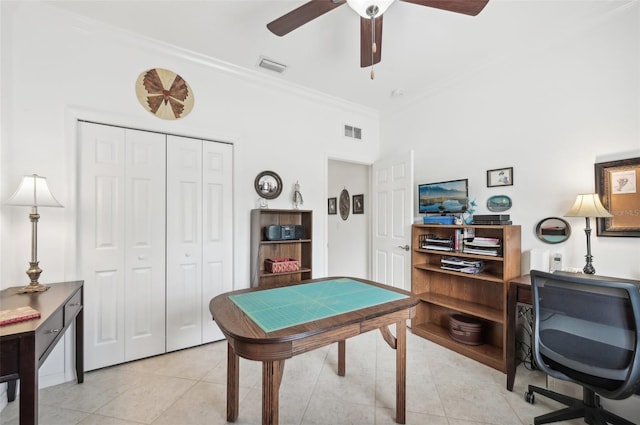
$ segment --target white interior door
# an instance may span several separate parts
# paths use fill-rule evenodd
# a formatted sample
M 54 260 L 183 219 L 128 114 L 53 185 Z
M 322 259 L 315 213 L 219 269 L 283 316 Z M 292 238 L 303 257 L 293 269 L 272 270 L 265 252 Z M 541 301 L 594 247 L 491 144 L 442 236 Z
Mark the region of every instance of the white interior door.
M 409 151 L 375 162 L 372 168 L 372 240 L 372 272 L 373 280 L 382 283 L 410 291 L 410 271 L 411 255 L 410 251 L 411 239 L 411 226 L 413 222 L 413 152 Z
M 167 136 L 167 292 L 167 351 L 173 351 L 202 343 L 202 207 L 202 141 L 178 136 Z
M 161 353 L 165 351 L 165 266 L 164 210 L 165 206 L 165 135 L 92 123 L 79 122 L 80 174 L 80 262 L 85 283 L 85 369 L 89 370 Z
M 233 290 L 233 234 L 232 195 L 232 146 L 225 143 L 203 142 L 203 255 L 202 300 L 200 304 L 202 319 L 202 343 L 223 339 L 225 337 L 212 319 L 209 307 L 209 302 L 214 296 Z
M 165 352 L 165 202 L 166 136 L 162 134 L 128 129 L 125 132 L 126 141 L 125 160 L 125 270 L 125 362 Z
M 124 217 L 124 185 L 125 131 L 121 128 L 80 122 L 78 125 L 80 158 L 80 214 L 80 261 L 84 281 L 85 359 L 85 369 L 89 370 L 124 361 L 124 283 L 126 274 L 125 266 Z

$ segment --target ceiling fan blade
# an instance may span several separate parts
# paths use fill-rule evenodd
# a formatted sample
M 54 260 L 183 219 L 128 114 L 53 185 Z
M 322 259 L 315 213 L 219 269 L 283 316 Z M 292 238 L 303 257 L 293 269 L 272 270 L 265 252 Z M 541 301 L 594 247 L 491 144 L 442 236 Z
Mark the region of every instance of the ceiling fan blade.
M 361 67 L 364 68 L 380 62 L 381 60 L 383 19 L 383 15 L 381 15 L 375 19 L 375 36 L 376 50 L 373 54 L 373 62 L 372 59 L 372 26 L 371 19 L 363 18 L 361 16 L 361 27 L 360 31 L 361 45 Z
M 312 0 L 267 24 L 267 28 L 273 33 L 278 36 L 283 36 L 303 25 L 345 3 L 347 0 Z
M 424 6 L 431 7 L 453 12 L 475 16 L 481 12 L 488 2 L 490 0 L 399 0 L 406 2 Z

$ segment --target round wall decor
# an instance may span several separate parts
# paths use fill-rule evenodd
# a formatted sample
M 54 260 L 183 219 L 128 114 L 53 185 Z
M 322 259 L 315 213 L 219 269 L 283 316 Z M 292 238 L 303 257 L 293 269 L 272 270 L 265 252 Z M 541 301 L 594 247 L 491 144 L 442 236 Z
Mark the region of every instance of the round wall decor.
M 347 220 L 350 210 L 350 196 L 347 190 L 343 189 L 341 192 L 339 199 L 339 207 L 340 215 L 343 220 Z
M 562 218 L 556 217 L 547 217 L 537 223 L 535 231 L 538 238 L 542 241 L 551 244 L 556 244 L 564 242 L 571 236 L 571 227 L 569 223 Z
M 266 199 L 275 199 L 281 194 L 282 190 L 282 181 L 278 174 L 274 172 L 270 171 L 263 171 L 257 175 L 254 184 L 255 189 L 259 196 Z
M 494 212 L 501 212 L 509 210 L 512 206 L 512 202 L 511 198 L 505 195 L 496 195 L 490 197 L 487 201 L 487 210 Z
M 142 72 L 139 76 L 136 82 L 136 94 L 139 102 L 145 109 L 154 115 L 162 119 L 169 120 L 175 120 L 183 117 L 190 113 L 193 108 L 194 102 L 194 95 L 192 90 L 188 83 L 179 75 L 172 71 L 160 68 L 155 68 Z

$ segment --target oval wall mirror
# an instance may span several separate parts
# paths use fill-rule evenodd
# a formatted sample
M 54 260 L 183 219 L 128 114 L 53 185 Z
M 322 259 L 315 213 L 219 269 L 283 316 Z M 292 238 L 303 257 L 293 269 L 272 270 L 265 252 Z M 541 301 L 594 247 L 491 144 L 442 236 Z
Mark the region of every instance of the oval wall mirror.
M 536 236 L 542 241 L 546 243 L 553 244 L 561 243 L 567 240 L 571 233 L 571 228 L 569 223 L 564 219 L 556 217 L 548 217 L 537 223 L 536 230 Z
M 263 171 L 257 175 L 254 184 L 256 192 L 263 198 L 268 199 L 275 199 L 281 194 L 282 190 L 282 182 L 279 176 L 275 172 L 269 171 Z

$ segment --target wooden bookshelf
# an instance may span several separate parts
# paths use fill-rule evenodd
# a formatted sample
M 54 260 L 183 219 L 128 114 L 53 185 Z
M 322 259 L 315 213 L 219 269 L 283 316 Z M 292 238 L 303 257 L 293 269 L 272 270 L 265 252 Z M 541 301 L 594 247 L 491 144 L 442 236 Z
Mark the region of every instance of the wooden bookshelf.
M 506 308 L 508 281 L 521 275 L 521 226 L 494 226 L 415 224 L 412 228 L 412 293 L 421 300 L 412 323 L 413 333 L 501 371 L 506 372 Z M 464 239 L 451 247 L 451 251 L 428 249 L 421 247 L 420 239 L 428 234 L 441 238 L 455 238 L 456 233 L 459 235 L 471 232 L 477 237 L 490 238 L 498 240 L 498 255 L 479 255 L 464 252 Z M 462 314 L 473 318 L 483 324 L 483 345 L 469 345 L 453 340 L 449 334 L 449 319 L 454 314 Z M 466 273 L 441 269 L 441 260 L 445 257 L 454 257 L 458 259 L 483 262 L 483 270 L 478 273 Z

